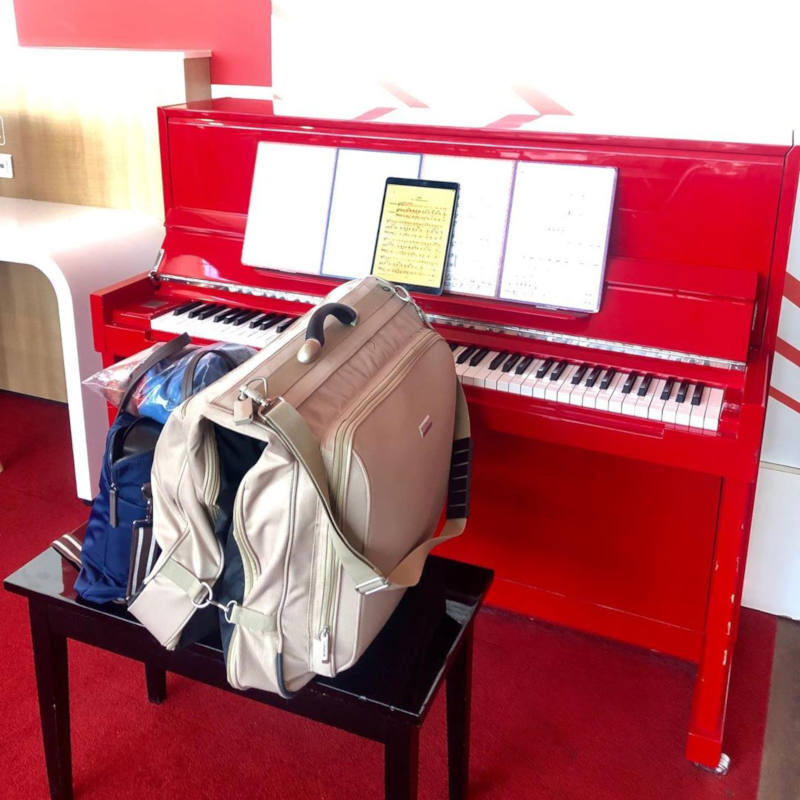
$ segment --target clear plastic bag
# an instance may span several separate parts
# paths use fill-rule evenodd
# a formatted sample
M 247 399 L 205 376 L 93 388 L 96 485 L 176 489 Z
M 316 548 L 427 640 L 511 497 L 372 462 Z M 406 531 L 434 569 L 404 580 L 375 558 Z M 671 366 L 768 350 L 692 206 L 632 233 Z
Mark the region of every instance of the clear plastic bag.
M 109 404 L 117 407 L 121 401 L 130 381 L 130 377 L 137 368 L 162 343 L 156 343 L 150 347 L 138 352 L 95 373 L 82 381 L 83 385 L 104 397 Z
M 160 362 L 147 371 L 132 394 L 126 410 L 130 413 L 139 416 L 147 416 L 161 423 L 165 423 L 170 413 L 188 397 L 216 380 L 257 353 L 255 348 L 237 344 L 216 344 L 202 347 L 190 345 L 173 358 Z M 83 380 L 84 385 L 102 394 L 108 402 L 116 406 L 121 400 L 134 371 L 158 345 L 154 345 Z

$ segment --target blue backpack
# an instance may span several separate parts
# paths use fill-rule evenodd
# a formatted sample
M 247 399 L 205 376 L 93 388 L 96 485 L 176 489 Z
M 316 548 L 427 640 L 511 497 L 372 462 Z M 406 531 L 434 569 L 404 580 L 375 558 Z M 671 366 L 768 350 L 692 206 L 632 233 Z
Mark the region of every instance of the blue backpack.
M 188 335 L 182 334 L 155 350 L 132 374 L 126 391 L 119 404 L 116 418 L 107 435 L 98 495 L 94 499 L 81 550 L 81 567 L 74 588 L 83 599 L 98 603 L 124 600 L 128 591 L 133 531 L 138 528 L 150 525 L 150 478 L 156 442 L 169 412 L 201 387 L 197 383 L 210 383 L 245 359 L 232 357 L 221 347 L 188 351 L 174 365 L 175 369 L 164 369 L 164 362 L 175 359 L 190 342 Z M 128 403 L 143 381 L 151 387 L 137 404 L 141 417 L 127 412 Z M 204 370 L 199 377 L 197 367 L 201 359 L 212 354 L 218 367 Z M 253 351 L 245 351 L 246 358 Z

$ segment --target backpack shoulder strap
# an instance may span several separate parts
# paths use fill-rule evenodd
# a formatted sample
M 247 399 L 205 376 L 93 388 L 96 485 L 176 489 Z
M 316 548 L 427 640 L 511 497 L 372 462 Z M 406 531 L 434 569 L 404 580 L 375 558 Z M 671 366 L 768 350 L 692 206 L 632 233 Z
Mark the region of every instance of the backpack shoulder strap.
M 144 376 L 146 372 L 161 361 L 174 355 L 184 349 L 192 341 L 187 333 L 181 333 L 180 335 L 154 349 L 152 353 L 131 373 L 127 388 L 118 405 L 117 412 L 124 411 L 138 383 Z
M 329 521 L 329 533 L 336 555 L 356 585 L 356 589 L 363 594 L 389 588 L 402 588 L 415 585 L 419 581 L 427 556 L 434 547 L 460 535 L 465 527 L 468 514 L 471 470 L 471 443 L 468 410 L 462 387 L 457 380 L 455 419 L 446 522 L 439 536 L 425 541 L 413 549 L 386 575 L 353 547 L 337 523 L 331 507 L 327 477 L 319 445 L 307 424 L 297 410 L 283 399 L 279 399 L 261 418 L 295 456 L 311 478 Z

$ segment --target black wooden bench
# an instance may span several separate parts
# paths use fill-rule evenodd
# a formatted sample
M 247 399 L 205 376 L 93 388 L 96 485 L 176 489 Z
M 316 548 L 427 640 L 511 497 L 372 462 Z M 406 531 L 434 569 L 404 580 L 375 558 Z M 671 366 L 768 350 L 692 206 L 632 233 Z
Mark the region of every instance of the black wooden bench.
M 78 599 L 73 588 L 76 570 L 50 548 L 4 580 L 4 588 L 28 598 L 39 705 L 50 794 L 53 800 L 72 799 L 72 777 L 67 660 L 67 639 L 77 640 L 144 662 L 148 699 L 156 704 L 166 699 L 166 671 L 173 672 L 385 744 L 385 798 L 399 800 L 417 797 L 419 732 L 441 683 L 446 679 L 449 795 L 452 800 L 467 796 L 473 623 L 493 576 L 489 570 L 435 557 L 429 558 L 420 584 L 406 594 L 388 624 L 355 666 L 334 679 L 318 677 L 290 700 L 262 691 L 237 692 L 228 686 L 220 645 L 211 641 L 172 652 L 164 650 L 147 631 L 120 606 L 94 606 Z

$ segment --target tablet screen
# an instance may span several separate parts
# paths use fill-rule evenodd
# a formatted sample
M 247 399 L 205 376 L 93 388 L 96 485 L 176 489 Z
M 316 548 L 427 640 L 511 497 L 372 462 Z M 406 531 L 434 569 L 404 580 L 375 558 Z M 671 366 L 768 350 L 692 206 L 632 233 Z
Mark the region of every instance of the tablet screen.
M 387 178 L 371 270 L 372 274 L 416 291 L 441 294 L 450 251 L 459 185 L 455 183 L 414 179 Z

